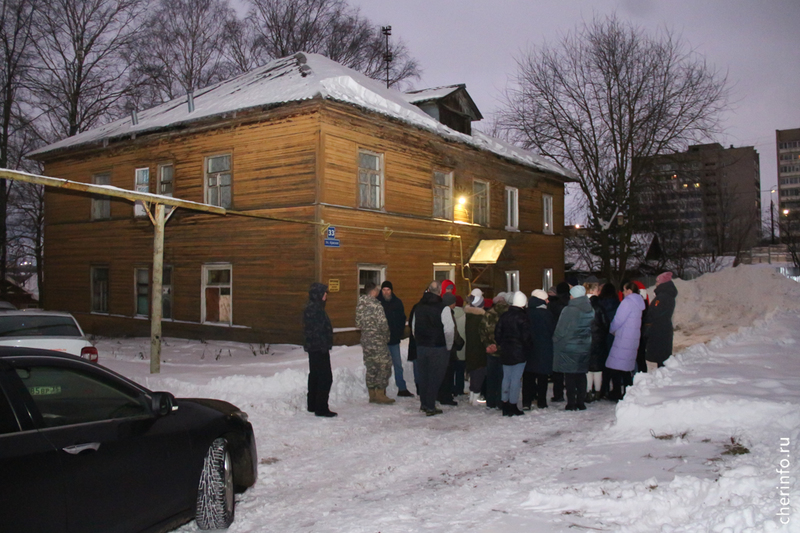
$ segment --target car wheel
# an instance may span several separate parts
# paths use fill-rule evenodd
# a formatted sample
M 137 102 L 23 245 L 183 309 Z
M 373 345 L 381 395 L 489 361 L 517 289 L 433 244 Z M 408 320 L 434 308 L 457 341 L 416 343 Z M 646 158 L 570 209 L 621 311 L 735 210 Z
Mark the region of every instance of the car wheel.
M 206 455 L 198 489 L 196 512 L 196 524 L 201 529 L 226 529 L 232 524 L 234 517 L 234 488 L 231 459 L 226 439 L 218 438 L 211 444 Z

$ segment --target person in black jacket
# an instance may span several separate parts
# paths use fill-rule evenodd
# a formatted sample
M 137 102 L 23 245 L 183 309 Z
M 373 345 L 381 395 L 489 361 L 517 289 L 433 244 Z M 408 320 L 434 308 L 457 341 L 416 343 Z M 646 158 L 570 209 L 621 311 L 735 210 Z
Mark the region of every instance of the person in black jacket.
M 501 394 L 502 410 L 504 416 L 512 416 L 525 414 L 517 407 L 521 386 L 521 380 L 533 342 L 530 323 L 525 307 L 527 306 L 527 298 L 522 292 L 516 291 L 513 295 L 511 307 L 500 318 L 495 329 L 495 339 L 499 347 L 500 357 L 503 367 L 503 374 Z
M 653 372 L 659 367 L 664 366 L 664 362 L 671 356 L 673 348 L 673 327 L 672 318 L 678 292 L 672 280 L 672 272 L 665 272 L 656 277 L 655 297 L 648 309 L 644 321 L 644 325 L 646 336 L 646 363 L 648 373 Z
M 595 314 L 591 329 L 592 340 L 587 379 L 586 403 L 592 402 L 599 398 L 602 387 L 602 374 L 609 351 L 608 339 L 610 322 L 606 321 L 606 316 L 599 300 L 600 286 L 598 282 L 588 282 L 583 284 Z
M 551 312 L 547 310 L 546 305 L 548 295 L 542 289 L 534 290 L 528 301 L 527 311 L 531 327 L 532 339 L 532 348 L 529 353 L 523 377 L 522 401 L 524 409 L 530 409 L 535 397 L 538 408 L 547 408 L 547 397 L 548 377 L 552 373 L 553 357 L 553 345 L 552 338 L 556 323 Z
M 332 373 L 330 359 L 330 352 L 333 342 L 333 334 L 331 322 L 325 310 L 328 291 L 327 285 L 314 282 L 309 289 L 309 297 L 303 312 L 304 334 L 304 350 L 308 353 L 309 361 L 309 368 L 307 402 L 307 410 L 321 417 L 334 417 L 338 414 L 329 409 L 328 402 L 332 381 Z
M 404 335 L 406 322 L 406 318 L 402 301 L 393 292 L 393 286 L 391 282 L 387 280 L 382 283 L 381 288 L 381 292 L 378 297 L 378 301 L 382 304 L 390 330 L 390 339 L 388 345 L 388 349 L 392 359 L 395 381 L 398 390 L 397 397 L 413 397 L 413 394 L 408 391 L 406 383 L 404 379 L 402 359 L 399 345 Z
M 421 404 L 420 409 L 428 416 L 432 416 L 443 412 L 435 406 L 438 390 L 443 380 L 450 357 L 450 350 L 453 346 L 455 325 L 452 319 L 452 313 L 450 309 L 445 307 L 439 294 L 441 287 L 440 283 L 434 279 L 429 285 L 421 300 L 417 303 L 412 311 L 410 321 L 411 330 L 415 340 L 418 365 L 418 392 Z
M 620 300 L 615 286 L 612 283 L 608 282 L 602 285 L 598 299 L 598 303 L 603 311 L 605 319 L 609 327 L 614 318 L 616 311 L 620 304 Z M 605 361 L 604 359 L 602 371 L 602 383 L 601 388 L 595 399 L 603 399 L 608 395 L 611 379 L 611 373 L 605 367 Z M 614 335 L 608 334 L 606 344 L 606 359 L 614 340 Z

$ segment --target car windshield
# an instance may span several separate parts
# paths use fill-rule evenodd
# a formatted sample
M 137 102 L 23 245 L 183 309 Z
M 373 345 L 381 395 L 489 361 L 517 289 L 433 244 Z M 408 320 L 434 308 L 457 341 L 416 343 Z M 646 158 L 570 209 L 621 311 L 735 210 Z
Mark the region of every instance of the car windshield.
M 0 315 L 0 337 L 28 337 L 51 336 L 61 336 L 80 337 L 81 333 L 74 320 L 68 316 L 6 316 Z

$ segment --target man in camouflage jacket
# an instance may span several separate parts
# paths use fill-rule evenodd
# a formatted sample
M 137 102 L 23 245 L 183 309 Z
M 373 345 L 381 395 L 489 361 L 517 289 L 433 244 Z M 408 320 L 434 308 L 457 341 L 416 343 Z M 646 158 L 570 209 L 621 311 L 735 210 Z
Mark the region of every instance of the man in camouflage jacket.
M 390 331 L 383 307 L 377 299 L 380 289 L 375 283 L 370 282 L 365 285 L 365 294 L 360 295 L 356 311 L 356 325 L 361 329 L 361 343 L 366 371 L 366 383 L 369 393 L 370 403 L 379 403 L 383 404 L 394 403 L 393 399 L 386 397 L 385 391 L 391 375 L 392 361 L 387 347 L 390 337 Z

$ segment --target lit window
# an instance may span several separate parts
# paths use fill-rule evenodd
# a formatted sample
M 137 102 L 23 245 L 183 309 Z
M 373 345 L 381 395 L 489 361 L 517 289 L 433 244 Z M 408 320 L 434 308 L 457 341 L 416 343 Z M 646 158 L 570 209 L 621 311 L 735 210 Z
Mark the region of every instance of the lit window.
M 383 173 L 382 156 L 375 153 L 364 151 L 359 151 L 359 173 L 358 177 L 359 183 L 359 207 L 371 209 L 382 209 L 384 204 L 383 191 Z

